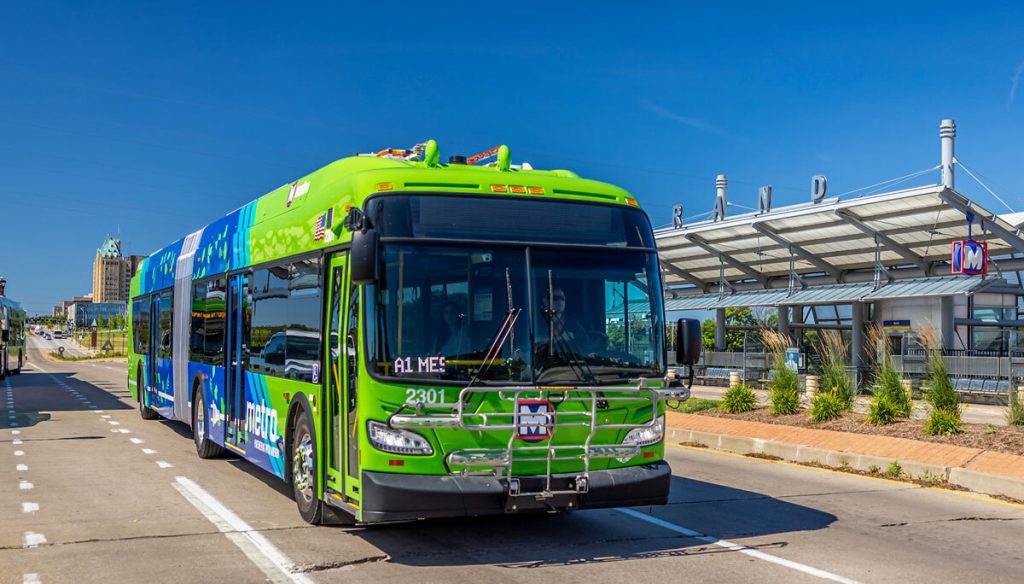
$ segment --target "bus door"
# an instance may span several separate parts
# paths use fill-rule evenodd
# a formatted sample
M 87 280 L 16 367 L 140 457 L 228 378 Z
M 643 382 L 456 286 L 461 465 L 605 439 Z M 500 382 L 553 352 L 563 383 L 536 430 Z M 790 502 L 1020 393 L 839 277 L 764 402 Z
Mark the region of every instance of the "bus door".
M 328 369 L 326 379 L 326 401 L 328 405 L 324 414 L 324 442 L 322 451 L 326 454 L 326 485 L 335 501 L 356 503 L 360 500 L 359 489 L 358 456 L 356 432 L 356 383 L 358 336 L 358 289 L 350 286 L 347 268 L 347 251 L 332 256 L 329 266 L 328 333 L 326 340 L 325 360 Z
M 226 421 L 225 444 L 237 451 L 245 441 L 244 367 L 248 350 L 247 332 L 249 328 L 250 309 L 248 292 L 249 282 L 249 275 L 244 273 L 229 276 L 227 289 L 225 331 L 226 354 L 225 367 L 225 417 Z
M 147 381 L 145 389 L 149 401 L 143 401 L 151 407 L 155 405 L 156 400 L 154 396 L 158 388 L 157 374 L 158 366 L 157 359 L 159 340 L 159 324 L 160 294 L 153 294 L 150 298 L 151 305 L 149 311 L 150 322 L 149 333 L 148 369 L 146 379 Z

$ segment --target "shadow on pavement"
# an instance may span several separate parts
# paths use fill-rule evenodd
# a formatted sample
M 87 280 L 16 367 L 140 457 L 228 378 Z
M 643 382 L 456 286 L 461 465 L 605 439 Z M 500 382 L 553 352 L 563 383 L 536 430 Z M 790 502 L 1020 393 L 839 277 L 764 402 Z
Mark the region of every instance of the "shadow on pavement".
M 107 389 L 79 378 L 72 372 L 41 372 L 26 368 L 20 374 L 8 377 L 14 397 L 14 414 L 17 418 L 9 420 L 10 410 L 0 410 L 3 414 L 0 427 L 10 427 L 9 422 L 15 422 L 20 426 L 31 426 L 50 419 L 48 412 L 65 412 L 101 410 L 121 410 L 132 409 L 132 405 L 124 403 Z M 61 386 L 62 383 L 78 393 L 78 396 Z M 96 407 L 90 409 L 90 404 Z
M 536 568 L 660 557 L 683 557 L 729 551 L 646 522 L 613 509 L 558 514 L 508 515 L 488 517 L 422 521 L 413 523 L 350 529 L 347 533 L 356 534 L 387 554 L 392 562 L 413 566 L 444 566 L 468 564 L 494 564 L 514 568 Z M 730 538 L 775 535 L 826 528 L 837 519 L 834 515 L 754 492 L 673 476 L 672 494 L 684 494 L 686 498 L 665 506 L 637 508 L 642 512 L 715 538 Z M 783 536 L 777 541 L 750 546 L 759 549 L 784 547 L 787 543 Z

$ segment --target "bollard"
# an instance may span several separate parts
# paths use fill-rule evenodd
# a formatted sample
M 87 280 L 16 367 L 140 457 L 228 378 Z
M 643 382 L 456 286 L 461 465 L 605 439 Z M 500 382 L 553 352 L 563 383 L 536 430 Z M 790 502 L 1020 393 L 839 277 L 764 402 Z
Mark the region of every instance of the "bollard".
M 729 388 L 733 388 L 740 384 L 740 373 L 735 371 L 731 371 L 729 375 Z
M 809 396 L 813 396 L 817 394 L 819 388 L 818 381 L 818 377 L 814 375 L 807 375 L 805 383 L 805 391 Z
M 1017 386 L 1017 395 L 1018 401 L 1024 403 L 1024 386 Z

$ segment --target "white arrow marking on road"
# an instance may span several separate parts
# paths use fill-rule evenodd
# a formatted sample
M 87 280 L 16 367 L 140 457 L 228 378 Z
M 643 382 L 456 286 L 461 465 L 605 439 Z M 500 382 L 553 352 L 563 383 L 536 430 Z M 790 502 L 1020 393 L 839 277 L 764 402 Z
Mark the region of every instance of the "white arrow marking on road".
M 272 582 L 291 582 L 303 584 L 312 584 L 313 580 L 301 573 L 295 573 L 296 565 L 265 537 L 254 529 L 201 487 L 186 477 L 178 476 L 172 486 L 177 490 L 244 553 Z
M 32 513 L 39 510 L 39 506 L 37 503 L 29 502 L 24 502 L 21 504 L 23 513 Z
M 35 548 L 42 544 L 48 543 L 44 535 L 39 533 L 29 531 L 24 533 L 23 538 L 23 548 Z

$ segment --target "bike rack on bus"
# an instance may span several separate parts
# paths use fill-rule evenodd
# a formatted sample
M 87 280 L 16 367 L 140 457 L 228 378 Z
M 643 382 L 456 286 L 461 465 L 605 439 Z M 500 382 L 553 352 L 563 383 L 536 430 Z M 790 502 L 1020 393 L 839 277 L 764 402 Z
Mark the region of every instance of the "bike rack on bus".
M 586 494 L 589 488 L 591 460 L 613 458 L 624 462 L 640 455 L 645 445 L 614 443 L 594 443 L 598 432 L 609 430 L 630 430 L 653 427 L 662 423 L 661 435 L 664 436 L 664 421 L 658 414 L 660 401 L 688 399 L 691 391 L 685 387 L 677 387 L 670 381 L 665 389 L 649 388 L 646 379 L 640 377 L 635 386 L 533 386 L 467 387 L 460 390 L 458 402 L 433 404 L 418 403 L 405 405 L 389 417 L 388 424 L 392 428 L 415 429 L 457 429 L 482 432 L 510 432 L 510 437 L 503 448 L 470 448 L 448 452 L 445 460 L 450 472 L 459 475 L 487 475 L 505 479 L 509 497 L 532 497 L 538 501 L 547 500 L 557 496 Z M 530 414 L 536 419 L 542 415 L 549 432 L 543 444 L 524 443 L 518 435 L 521 411 L 517 406 L 522 400 L 543 399 L 551 400 L 554 395 L 558 397 L 555 408 L 543 414 Z M 651 411 L 650 420 L 640 423 L 599 423 L 599 416 L 616 402 L 626 405 L 640 401 L 648 403 Z M 584 471 L 565 483 L 562 489 L 553 484 L 552 469 L 554 461 L 581 460 Z M 572 427 L 590 428 L 582 444 L 554 444 L 557 430 Z M 545 475 L 515 475 L 512 465 L 530 462 L 545 462 Z M 524 479 L 543 478 L 543 490 L 529 492 L 521 490 Z M 512 404 L 509 411 L 484 411 L 484 407 L 495 399 Z M 485 394 L 473 411 L 468 409 L 474 394 Z M 580 404 L 584 406 L 573 411 L 564 404 Z M 415 408 L 413 412 L 405 413 L 409 407 Z

